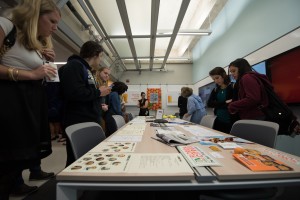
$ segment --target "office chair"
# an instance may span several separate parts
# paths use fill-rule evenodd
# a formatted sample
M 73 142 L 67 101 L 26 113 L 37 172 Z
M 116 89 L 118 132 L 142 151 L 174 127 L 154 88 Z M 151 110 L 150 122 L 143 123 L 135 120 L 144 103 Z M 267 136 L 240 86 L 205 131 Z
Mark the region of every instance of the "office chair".
M 277 123 L 267 121 L 257 120 L 239 120 L 234 123 L 230 132 L 230 134 L 250 141 L 266 146 L 273 148 L 275 147 L 279 126 Z
M 85 123 L 80 123 L 69 126 L 65 129 L 68 138 L 69 138 L 73 152 L 76 160 L 77 159 L 79 158 L 106 138 L 103 130 L 100 125 L 94 122 L 83 122 Z
M 119 115 L 112 115 L 113 118 L 116 123 L 117 129 L 119 129 L 126 124 L 125 120 L 124 120 L 123 116 Z
M 277 123 L 259 120 L 237 120 L 233 125 L 230 134 L 253 142 L 273 148 L 276 144 L 276 140 L 279 128 L 279 126 Z M 200 200 L 205 199 L 205 196 L 212 197 L 219 199 L 242 200 L 250 200 L 254 199 L 259 200 L 275 199 L 275 197 L 279 196 L 283 192 L 283 188 L 274 187 L 270 188 L 261 188 L 255 189 L 257 188 L 245 189 L 237 190 L 233 189 L 214 191 L 209 191 L 205 192 L 200 196 Z
M 216 117 L 215 115 L 207 115 L 203 116 L 203 117 L 200 122 L 200 125 L 213 129 L 214 124 Z
M 133 114 L 132 113 L 128 113 L 128 118 L 130 122 L 133 118 Z

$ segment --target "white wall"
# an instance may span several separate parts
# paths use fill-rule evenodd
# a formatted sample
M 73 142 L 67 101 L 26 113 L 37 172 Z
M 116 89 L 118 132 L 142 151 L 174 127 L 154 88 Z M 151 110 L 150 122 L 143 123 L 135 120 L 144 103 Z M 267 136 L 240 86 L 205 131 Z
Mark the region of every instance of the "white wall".
M 219 15 L 212 24 L 212 34 L 208 37 L 202 37 L 193 50 L 193 83 L 203 80 L 211 69 L 217 66 L 225 67 L 232 61 L 240 57 L 244 57 L 270 43 L 300 26 L 300 11 L 299 13 L 300 4 L 300 0 L 288 0 L 284 1 L 280 0 L 229 0 Z
M 180 110 L 177 106 L 167 106 L 167 91 L 176 91 L 180 92 L 181 87 L 185 86 L 193 88 L 196 95 L 198 90 L 198 89 L 195 90 L 192 83 L 192 64 L 167 64 L 166 68 L 167 70 L 166 72 L 156 71 L 141 71 L 141 74 L 137 71 L 125 71 L 122 75 L 119 80 L 126 83 L 129 86 L 128 91 L 138 91 L 142 92 L 143 90 L 146 94 L 147 88 L 161 88 L 162 94 L 162 108 L 166 114 L 174 114 Z M 140 109 L 136 106 L 126 106 L 126 111 L 134 114 L 132 115 L 138 115 Z M 154 111 L 150 111 L 150 115 L 154 115 L 155 113 Z M 132 69 L 136 66 L 127 66 Z M 129 80 L 129 82 L 126 81 Z
M 125 71 L 119 79 L 120 81 L 125 82 L 129 79 L 129 83 L 126 84 L 178 84 L 182 85 L 183 84 L 192 84 L 192 64 L 167 64 L 166 67 L 166 72 L 162 71 L 140 71 L 142 72 L 134 71 Z M 133 69 L 136 67 L 135 66 L 127 64 L 126 65 L 129 69 Z
M 167 92 L 170 91 L 176 91 L 180 92 L 181 88 L 181 87 L 185 86 L 186 87 L 192 87 L 192 85 L 185 84 L 187 85 L 128 85 L 128 91 L 138 91 L 147 93 L 147 88 L 161 88 L 161 92 L 162 96 L 161 95 L 162 105 L 162 109 L 164 109 L 164 113 L 168 115 L 172 114 L 173 115 L 177 112 L 179 112 L 179 108 L 176 106 L 167 106 Z M 137 116 L 139 112 L 139 108 L 136 106 L 134 106 L 126 105 L 126 112 L 132 113 L 135 116 Z M 150 111 L 150 115 L 155 115 L 155 111 Z

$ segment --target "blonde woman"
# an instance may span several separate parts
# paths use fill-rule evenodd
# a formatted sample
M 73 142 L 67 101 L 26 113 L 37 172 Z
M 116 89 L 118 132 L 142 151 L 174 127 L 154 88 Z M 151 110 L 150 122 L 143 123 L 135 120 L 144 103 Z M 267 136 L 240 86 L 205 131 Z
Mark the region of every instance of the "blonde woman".
M 52 49 L 51 34 L 57 30 L 57 25 L 61 17 L 60 12 L 53 1 L 49 0 L 22 0 L 19 5 L 12 9 L 8 18 L 0 17 L 0 46 L 4 45 L 4 39 L 13 28 L 16 27 L 16 33 L 15 42 L 8 51 L 5 51 L 0 62 L 0 90 L 2 94 L 0 100 L 0 111 L 1 130 L 2 134 L 0 142 L 0 199 L 8 199 L 12 186 L 23 169 L 33 167 L 39 165 L 41 156 L 46 156 L 51 153 L 51 142 L 49 126 L 47 114 L 48 113 L 45 89 L 42 84 L 45 77 L 49 78 L 57 74 L 56 70 L 44 62 L 55 55 Z M 43 150 L 45 154 L 41 155 L 41 144 L 47 144 Z M 36 190 L 36 187 L 28 190 Z
M 108 86 L 108 82 L 111 72 L 110 68 L 106 67 L 101 67 L 95 72 L 95 76 L 96 82 L 98 85 L 98 87 L 103 86 Z M 101 111 L 100 116 L 101 114 L 100 124 L 104 131 L 105 129 L 106 131 L 104 115 L 107 110 L 108 110 L 108 106 L 106 102 L 106 97 L 100 97 L 101 109 Z

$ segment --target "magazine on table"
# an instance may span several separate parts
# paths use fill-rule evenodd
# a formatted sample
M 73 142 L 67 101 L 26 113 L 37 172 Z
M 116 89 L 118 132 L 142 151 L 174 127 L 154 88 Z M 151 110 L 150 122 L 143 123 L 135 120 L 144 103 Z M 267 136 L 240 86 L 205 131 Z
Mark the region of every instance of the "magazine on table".
M 182 132 L 178 131 L 173 131 L 158 129 L 155 131 L 157 132 L 156 136 L 168 144 L 175 144 L 182 145 L 189 144 L 197 142 L 197 140 L 196 140 L 191 137 L 184 135 Z

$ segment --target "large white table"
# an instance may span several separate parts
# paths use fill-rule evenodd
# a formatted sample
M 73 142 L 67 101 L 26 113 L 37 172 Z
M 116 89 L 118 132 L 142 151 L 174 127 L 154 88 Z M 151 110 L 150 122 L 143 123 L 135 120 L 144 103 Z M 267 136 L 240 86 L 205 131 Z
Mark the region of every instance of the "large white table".
M 180 190 L 184 191 L 199 190 L 211 190 L 243 188 L 254 188 L 296 186 L 300 185 L 300 169 L 299 162 L 295 165 L 293 165 L 293 172 L 268 172 L 256 173 L 249 170 L 235 161 L 233 163 L 230 157 L 231 155 L 227 149 L 224 153 L 224 167 L 212 167 L 210 168 L 215 169 L 218 174 L 218 178 L 215 180 L 207 182 L 197 182 L 194 177 L 189 180 L 177 180 L 168 181 L 169 176 L 162 176 L 161 180 L 151 181 L 144 181 L 141 179 L 137 181 L 129 180 L 128 181 L 124 180 L 124 174 L 113 174 L 113 181 L 108 181 L 107 175 L 95 175 L 90 179 L 82 174 L 71 173 L 67 173 L 63 171 L 57 175 L 57 200 L 76 199 L 78 191 L 87 190 L 112 191 L 176 191 Z M 150 127 L 148 122 L 142 141 L 136 148 L 134 153 L 162 153 L 173 153 L 178 152 L 175 147 L 171 147 L 151 139 L 155 134 L 154 128 Z M 282 153 L 282 154 L 293 158 L 300 161 L 299 157 L 288 154 Z M 253 147 L 267 148 L 256 144 Z M 137 178 L 143 174 L 135 174 Z M 121 180 L 116 179 L 119 175 Z M 273 150 L 276 152 L 281 152 L 277 150 Z M 248 177 L 247 179 L 243 179 L 243 177 Z M 232 176 L 232 180 L 230 180 L 231 174 Z M 121 129 L 117 131 L 123 131 Z

